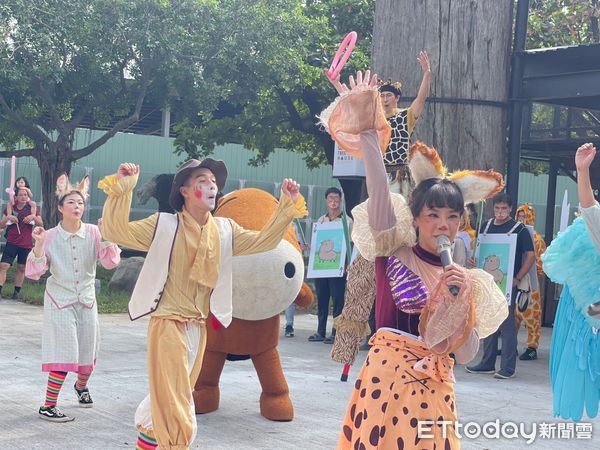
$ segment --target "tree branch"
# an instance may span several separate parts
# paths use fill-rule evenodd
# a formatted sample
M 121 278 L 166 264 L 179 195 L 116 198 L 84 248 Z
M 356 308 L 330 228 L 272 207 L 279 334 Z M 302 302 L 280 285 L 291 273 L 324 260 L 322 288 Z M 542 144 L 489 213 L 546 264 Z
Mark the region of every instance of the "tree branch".
M 31 149 L 14 150 L 10 150 L 0 151 L 0 158 L 9 158 L 13 156 L 20 157 L 37 157 L 39 150 L 40 149 L 34 148 Z
M 113 137 L 116 133 L 125 129 L 139 120 L 141 110 L 150 80 L 150 75 L 154 66 L 154 61 L 149 61 L 146 65 L 146 69 L 143 74 L 134 112 L 128 117 L 116 123 L 113 127 L 97 140 L 89 145 L 79 150 L 72 151 L 70 155 L 71 161 L 76 161 L 90 154 Z
M 41 141 L 49 145 L 51 142 L 50 138 L 38 128 L 11 109 L 4 97 L 2 93 L 0 93 L 0 105 L 5 112 L 10 122 L 19 130 L 24 134 L 34 140 Z
M 127 92 L 127 88 L 125 87 L 118 92 L 109 96 L 105 96 L 98 101 L 88 100 L 78 111 L 73 119 L 66 123 L 66 130 L 72 130 L 78 127 L 85 117 L 85 116 L 91 112 L 93 108 L 100 107 L 104 106 L 112 102 L 117 98 L 123 95 Z
M 600 7 L 597 0 L 592 0 L 592 13 L 590 16 L 590 29 L 592 34 L 592 38 L 593 42 L 600 42 L 600 32 L 598 18 L 600 14 Z
M 60 116 L 57 110 L 56 111 L 55 103 L 52 98 L 45 86 L 43 84 L 42 80 L 36 76 L 34 76 L 31 81 L 33 91 L 37 93 L 41 98 L 48 108 L 50 116 L 53 121 L 56 128 L 61 134 L 65 132 L 65 123 Z
M 281 88 L 277 88 L 277 92 L 282 102 L 286 108 L 290 117 L 290 122 L 293 127 L 302 132 L 306 132 L 303 120 L 296 108 L 293 101 L 287 93 Z
M 314 91 L 308 88 L 305 88 L 302 93 L 301 97 L 304 102 L 308 107 L 310 112 L 313 117 L 321 113 L 324 107 L 317 97 Z

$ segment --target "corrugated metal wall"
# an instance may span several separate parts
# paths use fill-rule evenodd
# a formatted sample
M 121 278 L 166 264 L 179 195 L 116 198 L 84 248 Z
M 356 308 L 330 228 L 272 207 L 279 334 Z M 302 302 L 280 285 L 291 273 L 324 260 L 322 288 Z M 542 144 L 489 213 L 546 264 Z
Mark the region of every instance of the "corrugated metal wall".
M 213 158 L 224 160 L 228 168 L 229 175 L 225 193 L 243 187 L 257 187 L 277 195 L 282 178 L 293 178 L 301 184 L 301 191 L 309 203 L 310 216 L 315 218 L 324 213 L 326 209 L 323 197 L 324 191 L 330 186 L 339 186 L 338 181 L 332 178 L 332 170 L 330 166 L 325 166 L 312 170 L 307 169 L 300 155 L 280 149 L 275 151 L 270 157 L 267 165 L 259 167 L 251 167 L 248 162 L 254 154 L 239 145 L 229 144 L 216 149 Z M 106 175 L 115 172 L 120 162 L 131 162 L 140 164 L 142 172 L 140 177 L 139 186 L 157 174 L 174 172 L 185 156 L 178 156 L 173 153 L 173 138 L 119 133 L 103 146 L 90 155 L 76 162 L 73 166 L 71 179 L 80 180 L 86 172 L 91 170 L 92 186 L 96 185 L 97 181 Z M 39 171 L 37 164 L 32 158 L 18 158 L 17 163 L 17 176 L 24 176 L 28 178 L 36 200 L 40 200 L 41 194 Z M 82 148 L 102 135 L 102 131 L 78 130 L 75 139 L 74 149 Z M 97 189 L 92 189 L 90 195 L 91 214 L 88 220 L 95 220 L 104 201 L 104 194 Z M 157 205 L 154 199 L 144 206 L 138 205 L 134 195 L 132 217 L 143 217 L 150 211 L 156 210 Z M 4 188 L 8 187 L 10 176 L 10 160 L 0 160 L 1 184 Z M 5 193 L 2 196 L 4 203 L 7 198 Z
M 275 194 L 279 192 L 279 184 L 284 177 L 296 179 L 302 186 L 302 193 L 308 201 L 310 215 L 313 220 L 326 212 L 324 193 L 329 186 L 339 186 L 337 180 L 332 178 L 332 171 L 330 165 L 311 170 L 307 169 L 300 155 L 280 149 L 271 154 L 267 166 L 255 167 L 249 166 L 249 161 L 253 154 L 239 145 L 229 144 L 216 149 L 213 158 L 225 160 L 229 173 L 229 179 L 224 192 L 228 192 L 243 187 L 257 187 Z M 159 173 L 173 173 L 184 157 L 173 154 L 173 139 L 153 136 L 119 133 L 102 147 L 87 157 L 76 162 L 73 167 L 72 179 L 80 180 L 87 171 L 91 171 L 93 186 L 104 176 L 115 172 L 120 162 L 133 162 L 141 165 L 140 185 Z M 546 201 L 548 176 L 522 173 L 520 177 L 519 203 L 528 202 L 535 207 L 537 217 L 536 228 L 542 235 L 545 228 Z M 39 172 L 36 162 L 31 158 L 19 158 L 17 162 L 17 176 L 23 175 L 29 179 L 36 200 L 40 200 L 41 194 Z M 571 220 L 578 204 L 576 184 L 568 177 L 561 176 L 558 180 L 555 230 L 557 230 L 560 218 L 560 206 L 565 188 L 568 192 L 571 205 Z M 98 189 L 91 189 L 89 220 L 95 220 L 98 216 L 105 197 Z M 103 132 L 88 130 L 78 130 L 75 141 L 75 148 L 82 148 L 99 137 Z M 132 218 L 143 217 L 158 207 L 153 198 L 146 206 L 138 205 L 134 195 Z M 0 160 L 0 181 L 3 188 L 8 187 L 10 172 L 10 164 L 8 160 Z M 310 219 L 305 221 L 306 230 L 310 229 Z M 4 203 L 7 197 L 5 193 L 1 196 Z
M 535 175 L 528 173 L 521 173 L 519 180 L 519 203 L 529 203 L 535 208 L 536 214 L 536 221 L 535 228 L 543 237 L 545 230 L 547 204 L 546 206 L 548 181 L 548 175 Z M 555 214 L 554 230 L 556 235 L 559 228 L 561 212 L 561 207 L 565 190 L 568 192 L 568 201 L 570 205 L 569 224 L 574 218 L 574 214 L 578 206 L 578 195 L 576 183 L 570 178 L 566 176 L 559 176 L 557 182 Z

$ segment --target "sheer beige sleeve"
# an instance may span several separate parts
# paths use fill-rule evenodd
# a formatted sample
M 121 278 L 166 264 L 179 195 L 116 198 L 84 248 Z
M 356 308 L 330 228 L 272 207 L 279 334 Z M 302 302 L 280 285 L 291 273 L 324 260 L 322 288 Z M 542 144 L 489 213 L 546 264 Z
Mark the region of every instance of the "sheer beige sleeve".
M 369 261 L 374 261 L 376 256 L 390 256 L 396 253 L 397 249 L 401 247 L 412 247 L 416 242 L 416 234 L 412 222 L 412 215 L 404 197 L 400 194 L 390 193 L 392 206 L 395 216 L 395 223 L 393 227 L 387 229 L 379 230 L 373 229 L 369 223 L 368 203 L 370 199 L 358 205 L 351 211 L 354 218 L 354 224 L 352 232 L 352 240 L 358 247 L 360 254 Z

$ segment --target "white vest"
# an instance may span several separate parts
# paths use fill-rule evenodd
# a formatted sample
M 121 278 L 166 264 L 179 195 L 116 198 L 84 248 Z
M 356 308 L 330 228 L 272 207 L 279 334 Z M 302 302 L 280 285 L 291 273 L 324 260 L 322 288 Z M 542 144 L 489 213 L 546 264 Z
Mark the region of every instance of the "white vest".
M 129 302 L 128 309 L 131 320 L 135 320 L 146 315 L 150 314 L 156 310 L 160 302 L 169 272 L 176 234 L 178 230 L 179 223 L 177 214 L 159 213 L 153 239 Z M 232 321 L 232 242 L 232 227 L 229 219 L 214 217 L 219 232 L 221 249 L 219 273 L 216 286 L 211 294 L 210 303 L 210 310 L 223 326 L 227 327 Z

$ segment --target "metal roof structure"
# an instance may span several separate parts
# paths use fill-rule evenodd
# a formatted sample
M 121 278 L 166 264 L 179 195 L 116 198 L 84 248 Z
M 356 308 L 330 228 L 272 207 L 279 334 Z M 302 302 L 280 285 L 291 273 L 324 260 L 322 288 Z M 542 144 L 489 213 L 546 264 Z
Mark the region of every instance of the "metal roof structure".
M 521 156 L 549 161 L 556 160 L 568 170 L 574 170 L 574 154 L 577 147 L 586 142 L 592 142 L 600 147 L 600 44 L 573 46 L 519 51 L 516 56 L 521 60 L 522 74 L 517 101 L 523 104 L 526 111 L 524 115 L 521 148 Z M 553 126 L 544 128 L 534 128 L 532 121 L 533 102 L 553 105 Z
M 600 44 L 584 45 L 529 50 L 525 48 L 529 10 L 529 0 L 518 0 L 512 56 L 509 114 L 507 191 L 513 198 L 517 198 L 521 157 L 550 162 L 546 206 L 546 224 L 544 236 L 548 244 L 554 236 L 554 216 L 558 175 L 561 171 L 575 180 L 575 168 L 574 159 L 577 148 L 585 142 L 591 142 L 600 148 Z M 542 323 L 546 325 L 553 323 L 557 302 L 548 300 L 556 298 L 554 285 L 550 282 L 546 291 Z M 533 119 L 536 105 L 550 105 L 552 118 L 550 126 L 539 127 Z M 593 188 L 600 188 L 600 161 L 595 161 L 590 171 Z

